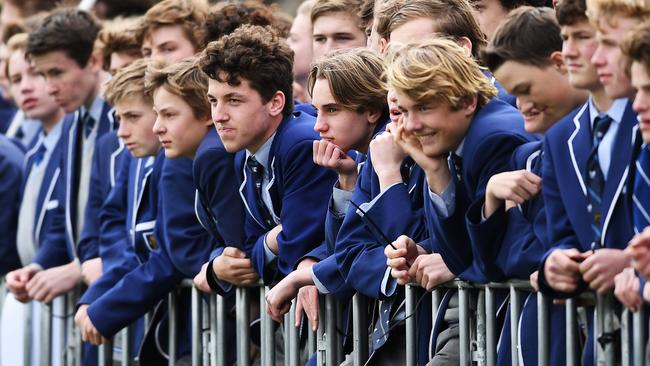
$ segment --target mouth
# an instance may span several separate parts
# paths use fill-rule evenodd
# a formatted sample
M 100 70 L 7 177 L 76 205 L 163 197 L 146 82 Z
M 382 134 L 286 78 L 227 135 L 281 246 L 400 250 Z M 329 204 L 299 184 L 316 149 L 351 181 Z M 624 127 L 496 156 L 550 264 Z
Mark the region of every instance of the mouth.
M 334 142 L 335 139 L 331 137 L 325 136 L 321 136 L 320 139 L 326 141 L 330 142 Z
M 172 141 L 170 140 L 160 140 L 160 142 L 163 148 L 167 148 L 171 147 L 172 143 Z
M 23 109 L 30 109 L 35 107 L 38 101 L 36 98 L 28 98 L 23 101 L 22 106 Z
M 650 118 L 639 118 L 639 129 L 644 130 L 650 130 Z
M 392 108 L 389 111 L 389 113 L 391 121 L 396 122 L 397 120 L 402 114 L 399 110 L 400 109 Z

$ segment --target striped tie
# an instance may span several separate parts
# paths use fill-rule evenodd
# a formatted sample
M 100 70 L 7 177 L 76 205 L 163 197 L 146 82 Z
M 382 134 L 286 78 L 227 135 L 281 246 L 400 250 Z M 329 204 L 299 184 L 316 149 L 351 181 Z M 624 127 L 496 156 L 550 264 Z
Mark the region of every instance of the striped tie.
M 586 179 L 587 193 L 587 199 L 588 203 L 587 208 L 592 217 L 592 221 L 591 225 L 594 236 L 594 241 L 591 249 L 596 249 L 600 242 L 601 238 L 602 199 L 605 182 L 605 178 L 599 162 L 598 153 L 598 148 L 612 121 L 608 115 L 599 115 L 594 122 L 592 140 L 592 148 L 587 163 L 587 175 Z
M 648 146 L 644 144 L 640 152 L 638 160 L 636 162 L 636 173 L 634 181 L 633 202 L 634 200 L 633 215 L 634 227 L 636 232 L 640 232 L 650 224 L 650 180 L 647 173 L 650 172 L 650 150 Z

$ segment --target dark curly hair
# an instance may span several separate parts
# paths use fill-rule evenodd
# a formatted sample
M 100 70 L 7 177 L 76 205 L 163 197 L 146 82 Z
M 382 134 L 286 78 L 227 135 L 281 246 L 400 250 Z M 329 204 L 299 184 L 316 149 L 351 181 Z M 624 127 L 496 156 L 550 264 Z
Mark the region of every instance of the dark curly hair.
M 293 108 L 292 76 L 293 58 L 293 52 L 285 41 L 270 26 L 265 27 L 250 25 L 243 25 L 232 33 L 208 44 L 198 60 L 198 67 L 212 79 L 236 86 L 244 79 L 248 81 L 251 87 L 259 93 L 264 103 L 268 102 L 277 91 L 284 92 L 285 102 L 283 113 L 285 117 L 291 115 Z
M 217 40 L 224 36 L 233 32 L 242 25 L 246 24 L 262 26 L 272 26 L 277 32 L 279 29 L 279 21 L 274 14 L 277 12 L 276 6 L 268 6 L 257 0 L 248 0 L 241 2 L 221 2 L 211 8 L 207 16 L 203 26 L 203 31 L 204 37 L 203 41 L 204 45 Z M 283 30 L 288 34 L 288 30 Z

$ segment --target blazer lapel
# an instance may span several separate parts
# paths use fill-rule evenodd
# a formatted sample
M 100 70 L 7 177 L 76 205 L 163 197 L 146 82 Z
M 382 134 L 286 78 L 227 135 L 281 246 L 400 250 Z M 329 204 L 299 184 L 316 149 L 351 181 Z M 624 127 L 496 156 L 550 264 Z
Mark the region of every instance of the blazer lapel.
M 602 222 L 602 229 L 601 244 L 604 244 L 606 233 L 618 199 L 622 192 L 627 179 L 630 164 L 612 160 L 607 176 L 603 198 L 602 212 L 606 213 Z M 629 162 L 632 155 L 632 151 L 635 143 L 635 138 L 637 134 L 638 126 L 635 112 L 631 108 L 631 102 L 628 103 L 615 139 L 612 152 L 618 157 L 624 157 L 624 162 Z

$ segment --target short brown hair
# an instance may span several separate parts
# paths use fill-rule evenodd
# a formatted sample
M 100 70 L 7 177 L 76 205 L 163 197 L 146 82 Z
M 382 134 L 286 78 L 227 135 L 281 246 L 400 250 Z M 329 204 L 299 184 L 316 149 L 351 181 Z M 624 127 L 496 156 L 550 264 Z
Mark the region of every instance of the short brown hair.
M 210 105 L 207 97 L 208 79 L 206 75 L 198 68 L 194 59 L 186 59 L 180 62 L 167 66 L 162 61 L 155 61 L 149 64 L 145 74 L 145 92 L 153 95 L 156 89 L 162 88 L 171 93 L 180 97 L 189 105 L 193 112 L 195 118 L 200 119 L 206 119 L 211 117 Z
M 574 25 L 580 22 L 588 21 L 587 12 L 586 14 L 587 8 L 585 0 L 561 0 L 557 5 L 555 9 L 558 22 L 560 26 Z
M 391 21 L 393 17 L 401 8 L 406 1 L 407 0 L 388 0 L 380 4 L 375 15 L 376 19 L 377 29 L 377 33 L 382 39 L 388 40 L 390 36 L 390 29 Z
M 203 42 L 202 28 L 208 9 L 207 3 L 203 0 L 164 0 L 149 9 L 145 14 L 143 20 L 141 38 L 138 43 L 142 44 L 142 39 L 147 38 L 150 31 L 163 26 L 171 26 L 178 25 L 182 27 L 187 38 L 197 51 L 203 48 L 202 40 Z
M 200 57 L 198 63 L 202 71 L 212 79 L 232 85 L 239 85 L 243 79 L 247 80 L 252 88 L 258 92 L 265 103 L 269 101 L 277 91 L 284 92 L 285 102 L 283 113 L 285 117 L 291 115 L 293 108 L 292 76 L 293 58 L 293 52 L 281 37 L 269 27 L 243 25 L 232 33 L 208 45 Z
M 203 26 L 204 46 L 210 42 L 218 40 L 223 36 L 231 33 L 242 25 L 247 24 L 263 26 L 271 26 L 278 30 L 279 21 L 274 14 L 277 10 L 275 6 L 268 6 L 264 4 L 259 0 L 248 0 L 240 2 L 221 2 L 211 8 L 207 16 Z
M 30 56 L 38 56 L 57 51 L 62 51 L 70 58 L 74 60 L 82 68 L 86 66 L 92 54 L 95 40 L 100 28 L 99 24 L 91 14 L 85 11 L 74 8 L 61 8 L 54 11 L 44 19 L 40 26 L 29 34 L 28 42 L 26 53 Z
M 9 78 L 9 61 L 14 52 L 25 52 L 27 45 L 28 37 L 28 33 L 19 33 L 14 35 L 7 41 L 6 46 L 6 56 L 5 54 L 6 60 L 4 70 L 2 70 L 7 78 Z
M 387 93 L 385 81 L 383 60 L 375 53 L 369 49 L 357 48 L 336 51 L 324 58 L 319 59 L 312 66 L 308 81 L 308 91 L 313 97 L 313 90 L 316 80 L 323 79 L 327 81 L 331 92 L 336 102 L 346 109 L 362 113 L 367 111 L 387 113 Z
M 114 106 L 126 98 L 139 97 L 148 103 L 153 105 L 151 90 L 145 90 L 145 73 L 152 61 L 147 59 L 136 60 L 136 61 L 129 65 L 119 70 L 109 81 L 106 86 L 104 97 L 109 104 Z
M 138 34 L 142 19 L 138 17 L 133 18 L 117 18 L 104 24 L 104 28 L 99 33 L 95 45 L 96 51 L 100 53 L 103 61 L 103 67 L 105 71 L 109 71 L 111 54 L 121 52 L 125 52 L 142 57 L 139 41 L 138 43 Z
M 372 26 L 372 22 L 374 18 L 375 0 L 363 0 L 362 4 L 361 4 L 358 16 L 359 16 L 362 25 L 364 29 L 366 29 L 371 26 Z
M 420 18 L 433 18 L 436 31 L 443 36 L 449 37 L 457 41 L 464 37 L 468 38 L 472 45 L 472 54 L 478 61 L 480 53 L 486 42 L 485 36 L 481 30 L 473 15 L 471 6 L 467 0 L 410 0 L 404 2 L 393 15 L 389 22 L 389 34 L 400 26 L 412 20 Z
M 49 11 L 53 9 L 58 6 L 59 1 L 47 0 L 4 0 L 5 3 L 9 3 L 19 9 L 21 17 L 27 17 L 35 14 L 41 12 Z
M 310 18 L 313 25 L 316 19 L 327 14 L 337 12 L 344 12 L 352 15 L 358 18 L 358 15 L 361 8 L 361 0 L 316 0 L 311 10 Z M 359 19 L 356 26 L 365 33 L 365 28 Z
M 629 32 L 621 43 L 621 51 L 625 58 L 626 62 L 626 72 L 629 74 L 630 67 L 633 62 L 641 63 L 647 70 L 650 70 L 650 21 L 646 21 L 638 25 L 634 29 Z
M 618 16 L 631 18 L 640 20 L 644 20 L 650 16 L 650 4 L 648 4 L 648 0 L 587 0 L 587 16 L 597 27 L 601 20 L 610 21 L 612 17 Z
M 479 108 L 487 104 L 497 95 L 497 90 L 483 73 L 475 60 L 467 55 L 464 49 L 455 42 L 448 39 L 436 38 L 424 42 L 390 46 L 387 56 L 388 63 L 387 72 L 388 85 L 396 90 L 404 93 L 412 99 L 419 102 L 436 103 L 444 103 L 454 110 L 462 108 L 470 98 L 476 97 Z
M 550 56 L 553 52 L 561 51 L 563 42 L 560 27 L 557 21 L 553 10 L 549 8 L 537 8 L 526 6 L 514 9 L 497 29 L 492 40 L 483 53 L 483 59 L 487 67 L 494 73 L 503 63 L 510 60 L 525 64 L 543 67 L 551 64 Z

